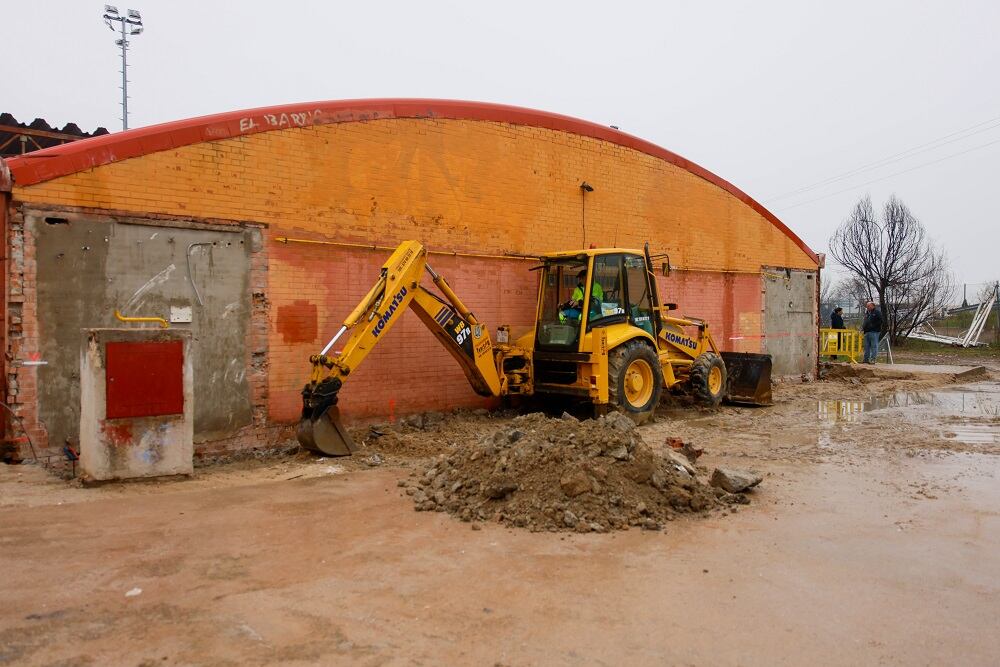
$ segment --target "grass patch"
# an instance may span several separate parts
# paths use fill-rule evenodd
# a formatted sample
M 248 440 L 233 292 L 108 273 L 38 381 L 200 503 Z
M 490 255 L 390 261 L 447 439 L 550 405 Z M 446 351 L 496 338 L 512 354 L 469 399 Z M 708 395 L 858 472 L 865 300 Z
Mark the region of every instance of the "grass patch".
M 893 355 L 896 361 L 917 361 L 931 359 L 941 360 L 946 359 L 956 364 L 969 363 L 980 363 L 984 361 L 1000 361 L 1000 346 L 994 344 L 986 347 L 976 347 L 966 348 L 958 347 L 926 341 L 911 339 L 900 345 L 893 347 Z

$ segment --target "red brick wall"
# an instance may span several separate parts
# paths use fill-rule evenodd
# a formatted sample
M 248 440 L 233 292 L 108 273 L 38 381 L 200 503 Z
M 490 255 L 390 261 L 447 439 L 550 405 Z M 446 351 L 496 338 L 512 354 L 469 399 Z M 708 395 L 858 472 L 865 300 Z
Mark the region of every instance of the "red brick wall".
M 678 307 L 677 313 L 706 320 L 716 344 L 724 351 L 757 352 L 761 351 L 762 291 L 760 275 L 691 271 L 673 271 L 669 277 L 657 277 L 662 303 L 676 303 Z
M 291 306 L 275 315 L 270 351 L 269 408 L 272 420 L 296 420 L 301 412 L 300 391 L 309 374 L 308 356 L 319 352 L 375 281 L 389 251 L 375 251 L 318 245 L 274 243 L 271 250 L 271 298 Z M 486 401 L 474 394 L 460 367 L 412 312 L 407 312 L 380 346 L 376 347 L 363 365 L 351 375 L 339 405 L 350 418 L 379 417 L 425 410 L 486 405 Z M 444 276 L 475 315 L 494 331 L 499 324 L 510 324 L 516 333 L 531 326 L 536 303 L 537 273 L 528 271 L 533 261 L 430 255 L 427 263 Z M 309 341 L 301 341 L 301 333 L 311 328 L 312 304 L 316 304 L 315 337 Z M 423 284 L 434 289 L 428 278 Z
M 47 433 L 38 420 L 37 387 L 37 366 L 24 364 L 40 361 L 38 337 L 35 242 L 32 236 L 24 233 L 24 220 L 20 211 L 12 206 L 8 210 L 8 236 L 7 315 L 8 321 L 6 347 L 7 365 L 6 390 L 7 402 L 21 421 L 19 425 L 16 419 L 9 435 L 17 439 L 22 457 L 28 457 L 28 443 L 21 440 L 26 432 L 39 456 L 45 455 L 48 445 Z

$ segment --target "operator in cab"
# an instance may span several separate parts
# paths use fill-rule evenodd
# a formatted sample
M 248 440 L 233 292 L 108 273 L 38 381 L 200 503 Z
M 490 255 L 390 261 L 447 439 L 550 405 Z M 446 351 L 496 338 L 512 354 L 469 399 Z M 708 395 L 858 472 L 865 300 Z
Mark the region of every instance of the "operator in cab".
M 577 284 L 571 295 L 571 298 L 560 306 L 559 316 L 561 321 L 573 320 L 578 321 L 581 319 L 584 301 L 585 291 L 585 281 L 587 273 L 586 269 L 582 269 L 577 275 Z M 595 280 L 592 286 L 591 295 L 592 301 L 599 303 L 603 300 L 604 295 L 602 286 Z

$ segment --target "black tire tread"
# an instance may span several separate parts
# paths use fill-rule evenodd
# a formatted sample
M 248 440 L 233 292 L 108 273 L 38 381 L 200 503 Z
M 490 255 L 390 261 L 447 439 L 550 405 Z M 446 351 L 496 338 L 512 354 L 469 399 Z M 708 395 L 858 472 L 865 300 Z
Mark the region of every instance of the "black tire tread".
M 728 379 L 724 363 L 720 356 L 712 352 L 705 352 L 694 361 L 689 374 L 689 378 L 692 394 L 698 402 L 710 406 L 716 406 L 720 405 L 725 394 Z M 711 368 L 717 365 L 722 369 L 723 380 L 720 392 L 717 396 L 713 396 L 709 390 L 708 379 Z
M 663 386 L 663 377 L 658 356 L 652 346 L 640 340 L 632 340 L 617 347 L 610 352 L 608 361 L 609 381 L 609 402 L 612 408 L 630 417 L 638 424 L 642 424 L 651 418 L 662 396 Z M 650 408 L 642 412 L 634 411 L 627 406 L 627 402 L 620 394 L 623 374 L 634 359 L 641 356 L 645 358 L 650 364 L 653 370 L 655 386 Z

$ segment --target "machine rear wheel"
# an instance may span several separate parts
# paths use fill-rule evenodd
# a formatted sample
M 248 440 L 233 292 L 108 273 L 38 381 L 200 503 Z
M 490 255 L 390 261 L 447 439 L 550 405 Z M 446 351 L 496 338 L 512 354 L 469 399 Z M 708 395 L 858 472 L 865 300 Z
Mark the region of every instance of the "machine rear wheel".
M 717 406 L 721 403 L 726 391 L 727 376 L 724 361 L 716 354 L 709 351 L 699 356 L 694 362 L 690 371 L 690 381 L 693 395 L 701 403 L 712 406 Z
M 658 357 L 651 346 L 638 340 L 633 340 L 612 350 L 609 356 L 609 402 L 614 408 L 630 417 L 639 425 L 650 418 L 659 402 L 663 389 L 663 379 Z

